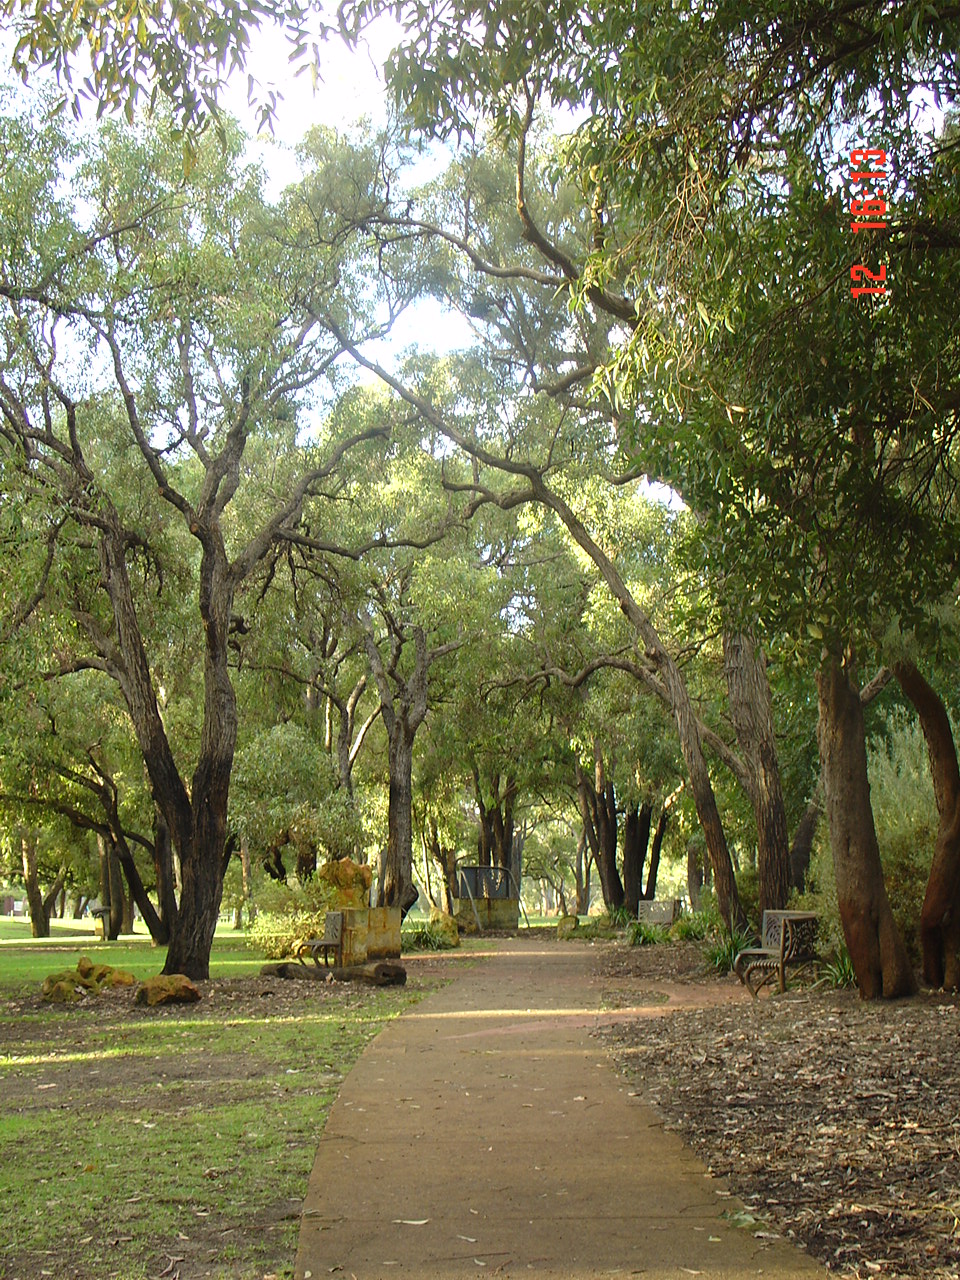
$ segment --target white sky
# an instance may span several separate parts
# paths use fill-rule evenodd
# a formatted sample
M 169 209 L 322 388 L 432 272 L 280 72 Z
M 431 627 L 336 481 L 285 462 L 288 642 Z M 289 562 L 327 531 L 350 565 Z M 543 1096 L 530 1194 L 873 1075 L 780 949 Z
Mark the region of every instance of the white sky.
M 280 29 L 264 29 L 254 40 L 247 66 L 261 88 L 276 87 L 282 95 L 276 111 L 273 133 L 257 132 L 256 110 L 248 104 L 246 75 L 238 77 L 223 101 L 226 109 L 239 120 L 251 137 L 250 154 L 262 162 L 270 178 L 268 193 L 273 196 L 300 176 L 293 151 L 307 130 L 320 122 L 346 132 L 364 120 L 377 127 L 387 124 L 388 101 L 381 68 L 400 31 L 390 19 L 380 19 L 357 50 L 351 50 L 336 37 L 321 45 L 321 79 L 315 87 L 309 69 L 296 77 L 297 65 L 289 62 L 290 46 Z M 366 354 L 390 366 L 400 350 L 416 345 L 443 352 L 472 344 L 475 337 L 466 319 L 443 309 L 430 299 L 419 303 L 397 321 L 389 341 L 365 347 Z
M 380 22 L 373 35 L 354 51 L 336 38 L 321 45 L 321 78 L 315 88 L 308 68 L 297 77 L 298 64 L 289 63 L 290 45 L 279 28 L 264 28 L 253 40 L 248 66 L 262 90 L 275 87 L 282 96 L 276 111 L 273 138 L 267 133 L 258 134 L 255 110 L 248 105 L 246 76 L 238 76 L 223 100 L 228 112 L 238 118 L 253 140 L 250 153 L 260 157 L 278 188 L 298 177 L 292 150 L 311 126 L 322 123 L 345 131 L 366 117 L 375 127 L 387 123 L 387 102 L 381 68 L 397 32 L 395 24 Z

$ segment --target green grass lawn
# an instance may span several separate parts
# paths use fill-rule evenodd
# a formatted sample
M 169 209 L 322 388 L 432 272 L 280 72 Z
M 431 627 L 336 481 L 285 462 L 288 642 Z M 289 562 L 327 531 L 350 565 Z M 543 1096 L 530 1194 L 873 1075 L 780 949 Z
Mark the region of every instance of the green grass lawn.
M 51 942 L 33 943 L 5 921 L 0 940 L 0 1272 L 1 1280 L 144 1280 L 164 1273 L 188 1280 L 262 1280 L 265 1275 L 292 1277 L 301 1202 L 324 1123 L 343 1076 L 381 1025 L 421 996 L 424 985 L 389 989 L 256 978 L 262 959 L 229 930 L 216 939 L 210 967 L 216 977 L 252 978 L 211 987 L 199 1004 L 150 1010 L 135 1006 L 130 988 L 88 998 L 79 1005 L 48 1007 L 36 1000 L 40 981 L 50 971 L 73 966 L 82 953 L 146 977 L 160 969 L 164 953 L 139 936 L 108 944 L 64 933 Z
M 141 980 L 159 973 L 164 964 L 165 950 L 155 946 L 146 932 L 124 935 L 117 941 L 105 943 L 96 937 L 93 921 L 53 921 L 50 939 L 32 939 L 28 921 L 0 917 L 0 994 L 24 995 L 53 971 L 74 967 L 81 956 L 87 956 L 93 961 L 128 970 Z M 211 978 L 255 976 L 263 962 L 263 955 L 247 946 L 244 934 L 227 927 L 217 929 L 211 956 Z

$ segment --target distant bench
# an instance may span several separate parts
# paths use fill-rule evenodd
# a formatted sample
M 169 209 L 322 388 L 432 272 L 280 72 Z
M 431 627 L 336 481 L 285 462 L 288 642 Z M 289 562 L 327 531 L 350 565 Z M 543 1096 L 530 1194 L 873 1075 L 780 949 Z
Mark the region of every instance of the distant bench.
M 798 967 L 815 963 L 818 919 L 814 913 L 779 910 L 768 910 L 763 913 L 761 947 L 742 950 L 734 961 L 734 971 L 755 998 L 763 985 L 776 978 L 781 994 L 786 990 L 786 971 L 789 966 Z M 759 980 L 754 987 L 752 979 L 758 975 Z
M 679 919 L 681 912 L 681 904 L 679 899 L 660 899 L 656 900 L 641 900 L 638 906 L 638 918 L 645 923 L 669 928 Z
M 318 967 L 320 963 L 319 956 L 323 956 L 325 968 L 329 965 L 329 958 L 331 951 L 334 955 L 336 967 L 343 968 L 343 913 L 339 911 L 328 911 L 325 916 L 323 936 L 306 940 L 298 946 L 296 955 L 301 964 L 306 964 L 304 956 L 309 955 Z

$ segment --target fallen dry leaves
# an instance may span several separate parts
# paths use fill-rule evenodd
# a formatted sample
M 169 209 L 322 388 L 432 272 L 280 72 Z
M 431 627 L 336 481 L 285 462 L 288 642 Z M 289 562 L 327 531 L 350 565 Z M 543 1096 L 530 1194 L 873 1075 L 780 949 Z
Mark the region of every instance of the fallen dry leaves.
M 900 1280 L 954 1280 L 960 1270 L 960 998 L 929 993 L 908 1001 L 865 1004 L 854 994 L 820 987 L 748 1003 L 678 1011 L 618 1024 L 603 1034 L 642 1097 L 654 1103 L 715 1173 L 725 1177 L 747 1207 L 742 1226 L 793 1236 L 831 1269 L 862 1278 L 879 1275 Z M 619 992 L 631 977 L 647 985 L 670 975 L 670 946 L 609 952 L 605 970 Z M 680 980 L 705 981 L 689 969 L 689 949 L 675 954 Z

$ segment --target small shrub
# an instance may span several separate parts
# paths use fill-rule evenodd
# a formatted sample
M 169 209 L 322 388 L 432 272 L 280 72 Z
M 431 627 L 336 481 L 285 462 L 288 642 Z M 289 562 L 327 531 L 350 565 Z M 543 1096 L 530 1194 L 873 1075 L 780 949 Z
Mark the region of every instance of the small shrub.
M 856 985 L 856 977 L 851 958 L 845 945 L 841 945 L 829 960 L 823 964 L 822 969 L 824 979 L 835 988 L 848 988 Z
M 759 901 L 759 878 L 758 871 L 754 868 L 746 868 L 736 874 L 736 881 L 738 894 L 742 909 L 747 918 L 752 920 L 760 918 Z
M 439 926 L 428 920 L 405 924 L 401 934 L 402 951 L 439 951 L 453 948 L 454 944 Z
M 620 906 L 607 915 L 608 927 L 617 930 L 624 930 L 630 928 L 636 921 L 635 915 L 625 906 Z
M 628 940 L 631 946 L 664 944 L 670 940 L 670 932 L 665 926 L 654 924 L 641 920 L 631 921 L 628 931 Z
M 670 937 L 679 941 L 691 940 L 702 941 L 708 937 L 712 929 L 716 929 L 716 922 L 709 913 L 702 911 L 682 915 L 670 929 Z
M 298 944 L 306 940 L 323 934 L 326 913 L 336 906 L 336 892 L 332 886 L 318 877 L 314 877 L 302 884 L 274 882 L 265 887 L 261 895 L 258 913 L 249 933 L 250 945 L 260 951 L 268 959 L 278 959 L 293 954 Z
M 732 971 L 736 957 L 741 951 L 755 945 L 754 935 L 748 931 L 734 930 L 732 934 L 724 933 L 713 934 L 705 953 L 708 964 L 721 975 Z

